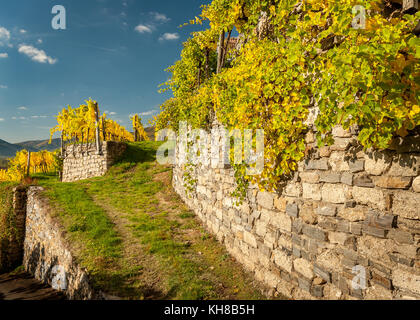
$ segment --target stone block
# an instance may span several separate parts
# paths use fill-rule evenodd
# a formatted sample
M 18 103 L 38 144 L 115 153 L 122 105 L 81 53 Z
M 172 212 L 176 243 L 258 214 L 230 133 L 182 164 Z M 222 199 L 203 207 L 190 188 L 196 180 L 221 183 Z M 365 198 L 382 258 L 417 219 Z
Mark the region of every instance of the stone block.
M 331 273 L 323 268 L 316 264 L 314 264 L 313 268 L 314 274 L 318 276 L 327 282 L 331 283 Z
M 287 202 L 286 198 L 282 197 L 275 197 L 274 200 L 274 207 L 278 210 L 284 212 L 286 209 Z
M 410 187 L 412 178 L 410 177 L 402 177 L 384 176 L 380 176 L 373 179 L 375 185 L 378 187 L 390 189 L 407 189 Z
M 412 186 L 414 191 L 418 193 L 420 193 L 420 176 L 418 177 L 416 177 L 413 181 Z
M 359 172 L 364 171 L 365 160 L 352 160 L 350 161 L 349 162 L 349 168 L 352 173 L 356 173 Z
M 337 204 L 346 202 L 349 190 L 347 186 L 343 185 L 328 184 L 324 184 L 322 188 L 322 200 L 326 202 L 335 203 Z
M 271 210 L 274 206 L 274 196 L 272 193 L 266 192 L 258 192 L 257 199 L 258 204 L 264 208 Z
M 419 170 L 420 156 L 414 156 L 407 154 L 403 154 L 393 161 L 390 169 L 389 170 L 388 175 L 392 176 L 413 177 L 414 177 L 420 174 Z
M 393 213 L 403 218 L 418 220 L 420 219 L 420 194 L 408 191 L 395 191 L 393 198 Z
M 291 257 L 286 254 L 285 252 L 280 249 L 273 251 L 274 262 L 275 264 L 284 270 L 290 273 L 292 270 L 292 261 Z
M 272 218 L 272 224 L 284 232 L 291 232 L 292 228 L 292 225 L 291 218 L 285 214 L 281 213 L 275 213 Z
M 311 238 L 321 241 L 326 241 L 327 239 L 327 235 L 322 229 L 308 225 L 304 224 L 302 230 L 303 234 Z
M 247 231 L 244 231 L 244 241 L 249 245 L 254 248 L 257 248 L 257 241 L 255 236 L 251 233 Z
M 353 177 L 353 185 L 356 186 L 361 187 L 374 188 L 375 186 L 375 185 L 372 180 L 371 177 L 365 174 L 361 174 L 363 175 L 358 175 Z
M 420 295 L 420 275 L 412 273 L 409 272 L 401 268 L 397 268 L 399 269 L 394 270 L 392 274 L 392 281 L 394 286 L 399 288 L 403 290 L 407 290 L 417 295 Z
M 293 265 L 295 270 L 306 278 L 310 280 L 314 279 L 314 275 L 312 263 L 302 258 L 298 258 L 293 261 Z
M 414 244 L 413 236 L 411 233 L 401 230 L 397 229 L 393 229 L 389 231 L 388 236 L 391 239 L 393 239 L 399 243 L 404 244 Z
M 341 183 L 351 186 L 353 185 L 353 174 L 347 172 L 343 172 L 345 173 L 342 173 L 341 178 Z
M 329 165 L 330 165 L 332 170 L 341 172 L 342 171 L 348 171 L 350 170 L 348 162 L 344 160 L 344 156 L 345 157 L 343 152 L 333 151 L 335 152 L 332 152 L 328 161 Z
M 285 188 L 283 194 L 290 197 L 300 197 L 302 193 L 302 186 L 298 183 L 288 183 Z
M 308 170 L 327 170 L 329 169 L 328 160 L 326 159 L 321 159 L 319 160 L 307 160 L 305 163 L 305 169 Z
M 314 184 L 318 183 L 320 178 L 319 174 L 315 172 L 302 172 L 298 174 L 302 182 L 304 182 Z
M 365 156 L 365 170 L 368 174 L 373 175 L 380 175 L 384 173 L 390 168 L 392 161 L 392 157 L 390 154 L 382 152 L 371 152 L 370 154 L 366 155 Z
M 289 216 L 296 217 L 297 219 L 299 211 L 298 206 L 296 203 L 288 203 L 286 207 L 286 212 Z
M 333 205 L 323 205 L 316 208 L 316 212 L 318 215 L 329 216 L 335 216 L 337 212 L 337 207 Z
M 354 200 L 361 204 L 369 205 L 369 206 L 380 209 L 381 210 L 385 210 L 387 206 L 386 197 L 383 191 L 381 190 L 369 188 L 361 187 L 354 186 L 352 192 L 352 193 Z
M 340 173 L 334 172 L 324 172 L 320 174 L 319 182 L 333 183 L 339 183 L 340 181 Z
M 304 183 L 302 184 L 303 190 L 303 197 L 304 199 L 321 200 L 321 192 L 320 185 L 318 184 L 314 184 Z

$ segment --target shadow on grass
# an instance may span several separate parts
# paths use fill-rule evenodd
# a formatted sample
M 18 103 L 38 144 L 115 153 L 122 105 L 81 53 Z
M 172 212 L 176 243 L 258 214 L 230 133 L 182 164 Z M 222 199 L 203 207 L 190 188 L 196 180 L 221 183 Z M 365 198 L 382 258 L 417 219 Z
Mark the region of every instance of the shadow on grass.
M 164 142 L 144 141 L 143 142 L 127 143 L 127 148 L 121 158 L 116 161 L 117 164 L 128 163 L 133 163 L 152 162 L 156 160 L 156 153 L 159 147 Z

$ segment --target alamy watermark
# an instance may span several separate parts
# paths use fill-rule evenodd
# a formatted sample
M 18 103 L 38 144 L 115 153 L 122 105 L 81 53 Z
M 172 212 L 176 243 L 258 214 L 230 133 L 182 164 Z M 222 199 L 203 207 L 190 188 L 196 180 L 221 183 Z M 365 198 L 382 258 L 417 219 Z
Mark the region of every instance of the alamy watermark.
M 227 164 L 246 164 L 246 175 L 257 175 L 261 174 L 264 168 L 264 130 L 260 129 L 255 131 L 255 137 L 253 136 L 254 131 L 249 129 L 242 130 L 236 129 L 229 131 L 222 127 L 213 128 L 210 133 L 202 129 L 191 129 L 187 122 L 180 122 L 178 136 L 173 130 L 167 129 L 162 130 L 157 133 L 158 140 L 166 142 L 157 150 L 157 161 L 161 164 L 171 164 L 182 165 L 187 164 L 210 166 L 213 168 L 222 168 Z M 230 151 L 233 150 L 233 161 L 230 160 Z

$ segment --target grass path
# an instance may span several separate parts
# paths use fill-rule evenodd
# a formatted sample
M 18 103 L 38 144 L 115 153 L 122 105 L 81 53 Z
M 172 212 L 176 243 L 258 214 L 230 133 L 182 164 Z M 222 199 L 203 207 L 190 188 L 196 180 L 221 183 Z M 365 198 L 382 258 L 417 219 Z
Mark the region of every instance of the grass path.
M 47 189 L 46 194 L 52 201 L 74 246 L 81 264 L 89 270 L 95 279 L 94 285 L 109 294 L 128 299 L 263 299 L 260 288 L 251 275 L 243 271 L 242 267 L 232 259 L 221 244 L 204 229 L 196 217 L 185 205 L 171 187 L 171 168 L 156 164 L 154 157 L 158 144 L 153 142 L 130 144 L 123 159 L 103 177 L 72 183 L 58 183 L 54 177 L 37 176 L 38 183 Z

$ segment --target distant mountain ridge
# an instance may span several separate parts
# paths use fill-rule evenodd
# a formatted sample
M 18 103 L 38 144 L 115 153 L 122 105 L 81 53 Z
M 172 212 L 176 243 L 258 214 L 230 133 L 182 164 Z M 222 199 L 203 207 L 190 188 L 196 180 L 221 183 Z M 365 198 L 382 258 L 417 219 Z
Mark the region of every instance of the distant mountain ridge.
M 33 152 L 37 152 L 42 150 L 53 151 L 61 147 L 61 142 L 59 138 L 51 140 L 53 141 L 49 145 L 49 140 L 40 140 L 26 141 L 18 143 L 12 144 L 0 139 L 0 160 L 12 157 L 14 157 L 17 152 L 24 149 Z M 155 127 L 146 127 L 145 130 L 150 140 L 155 141 Z
M 24 149 L 34 152 L 45 150 L 52 151 L 60 148 L 60 139 L 53 139 L 51 144 L 48 144 L 49 140 L 43 140 L 27 141 L 19 143 L 13 144 L 0 139 L 0 158 L 6 158 L 15 156 L 16 152 L 20 151 Z

